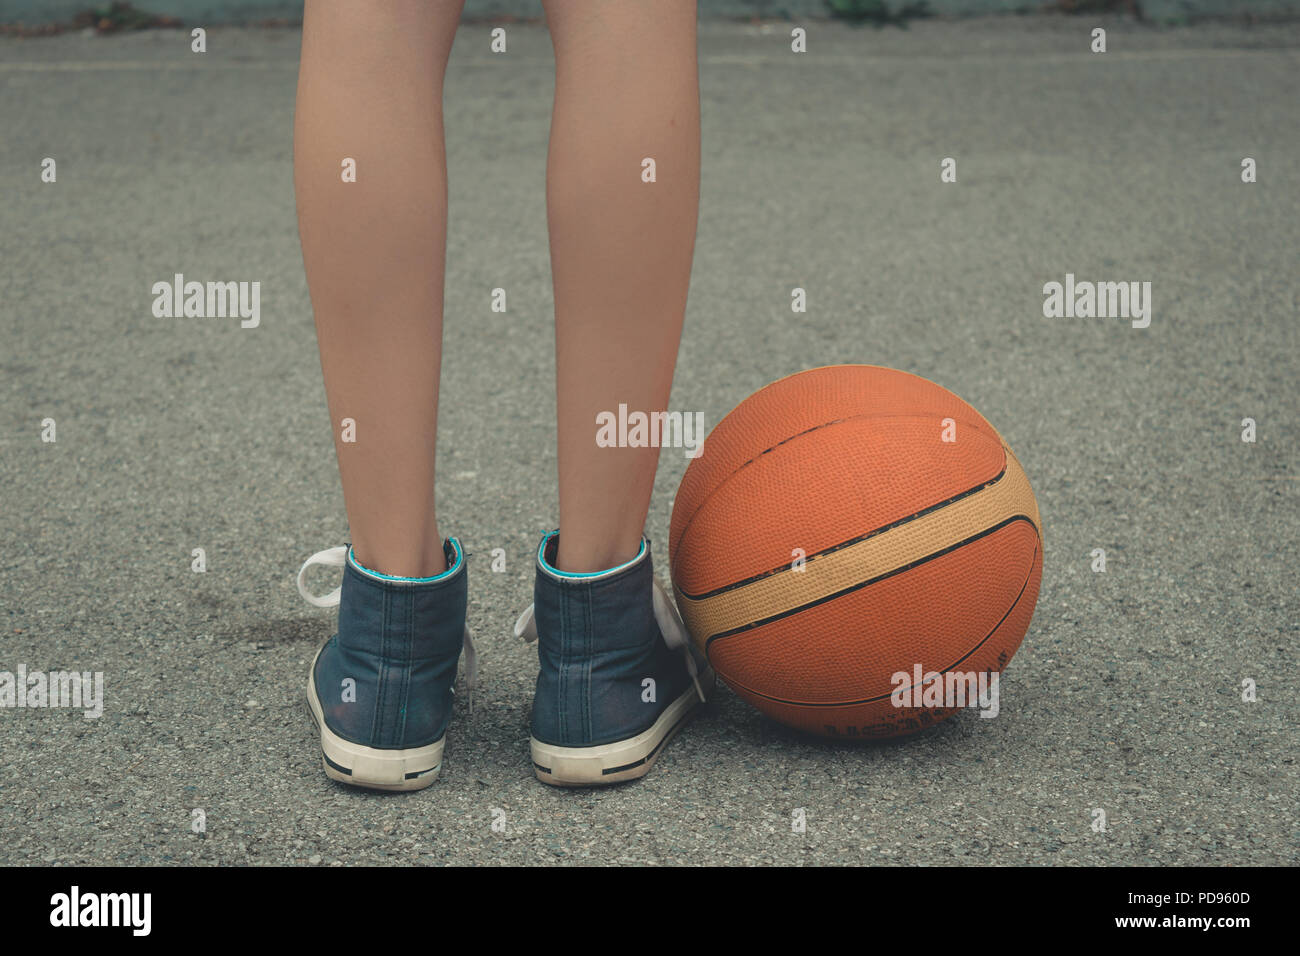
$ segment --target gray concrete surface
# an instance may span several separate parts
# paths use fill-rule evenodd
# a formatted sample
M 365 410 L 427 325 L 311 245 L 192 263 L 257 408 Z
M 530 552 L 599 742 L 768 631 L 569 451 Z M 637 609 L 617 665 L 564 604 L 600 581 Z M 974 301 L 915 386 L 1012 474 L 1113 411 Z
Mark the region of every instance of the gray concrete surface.
M 643 782 L 601 792 L 551 791 L 532 779 L 525 740 L 536 656 L 509 633 L 530 592 L 535 536 L 555 520 L 551 309 L 543 184 L 553 62 L 544 30 L 514 27 L 507 57 L 489 55 L 485 28 L 465 28 L 456 44 L 446 92 L 451 196 L 440 515 L 472 552 L 470 618 L 483 652 L 477 713 L 454 717 L 442 781 L 415 796 L 358 794 L 325 780 L 301 694 L 306 666 L 334 617 L 300 602 L 292 577 L 307 554 L 347 538 L 297 237 L 290 164 L 297 33 L 215 30 L 201 59 L 172 33 L 0 42 L 0 668 L 103 670 L 108 704 L 98 721 L 60 710 L 0 710 L 0 863 L 648 863 L 1229 864 L 1297 862 L 1296 333 L 1300 195 L 1294 96 L 1300 65 L 1298 28 L 1153 31 L 1113 22 L 1107 55 L 1091 55 L 1075 21 L 1001 19 L 878 31 L 819 26 L 806 57 L 791 56 L 781 30 L 711 23 L 701 30 L 705 149 L 698 250 L 672 407 L 703 410 L 709 424 L 767 381 L 819 363 L 867 362 L 909 369 L 946 385 L 978 406 L 1015 447 L 1036 486 L 1046 526 L 1046 569 L 1036 619 L 1006 675 L 999 719 L 963 715 L 905 744 L 853 747 L 796 737 L 724 691 Z M 1111 319 L 1044 319 L 1042 285 L 1065 275 L 1153 282 L 1154 320 L 1145 331 Z M 262 323 L 152 317 L 150 286 L 173 275 L 262 282 Z M 663 568 L 670 499 L 687 460 L 664 453 L 648 528 Z M 510 313 L 489 311 L 489 289 L 508 287 Z M 790 315 L 792 286 L 808 289 L 810 313 Z M 940 184 L 939 161 L 958 158 L 958 184 Z M 492 574 L 486 556 L 497 546 L 509 553 L 506 573 Z M 1240 183 L 1242 157 L 1258 160 L 1258 184 Z M 57 184 L 39 182 L 44 156 L 58 159 Z M 1239 440 L 1245 416 L 1259 422 L 1255 445 Z M 190 571 L 193 547 L 207 549 L 209 571 Z M 39 441 L 45 417 L 57 420 L 57 443 Z M 1101 547 L 1109 571 L 1091 573 L 1089 551 Z M 1258 702 L 1240 700 L 1244 678 L 1258 681 Z M 794 809 L 806 808 L 807 833 L 791 832 Z M 206 813 L 206 834 L 190 832 L 193 809 Z M 1094 808 L 1106 811 L 1108 832 L 1093 832 Z

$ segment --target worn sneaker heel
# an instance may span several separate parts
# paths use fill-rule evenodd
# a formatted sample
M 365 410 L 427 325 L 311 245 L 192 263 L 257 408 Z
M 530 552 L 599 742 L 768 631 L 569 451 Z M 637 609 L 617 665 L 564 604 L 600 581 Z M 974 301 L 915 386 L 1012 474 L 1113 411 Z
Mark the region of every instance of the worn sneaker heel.
M 467 592 L 464 552 L 457 538 L 443 543 L 449 570 L 433 578 L 398 578 L 361 567 L 348 545 L 329 549 L 309 557 L 298 574 L 298 587 L 304 598 L 318 607 L 340 606 L 338 630 L 314 656 L 307 684 L 307 706 L 319 730 L 324 771 L 331 779 L 369 789 L 403 791 L 428 787 L 439 775 L 461 651 L 466 655 L 466 684 L 472 689 L 476 674 L 476 655 L 466 620 Z M 342 586 L 322 598 L 306 591 L 304 573 L 315 564 L 344 568 Z
M 530 748 L 536 776 L 545 783 L 561 786 L 587 786 L 617 783 L 645 776 L 669 742 L 714 688 L 713 670 L 696 658 L 687 634 L 667 593 L 654 577 L 648 541 L 643 539 L 638 556 L 624 565 L 596 574 L 571 574 L 554 568 L 558 531 L 545 536 L 538 551 L 534 601 L 515 624 L 515 634 L 537 644 L 540 668 L 532 714 Z

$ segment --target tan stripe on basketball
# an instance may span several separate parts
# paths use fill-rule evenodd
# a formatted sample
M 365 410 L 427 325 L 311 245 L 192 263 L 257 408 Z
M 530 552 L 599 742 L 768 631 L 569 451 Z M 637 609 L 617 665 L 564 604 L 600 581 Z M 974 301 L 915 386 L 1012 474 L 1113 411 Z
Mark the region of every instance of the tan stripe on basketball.
M 809 558 L 802 572 L 788 568 L 745 585 L 704 598 L 692 599 L 675 588 L 678 605 L 686 625 L 701 647 L 716 634 L 790 612 L 949 548 L 1017 515 L 1027 515 L 1040 530 L 1039 512 L 1027 478 L 1015 456 L 1006 448 L 1006 468 L 1002 477 L 979 491 L 953 503 L 837 551 Z

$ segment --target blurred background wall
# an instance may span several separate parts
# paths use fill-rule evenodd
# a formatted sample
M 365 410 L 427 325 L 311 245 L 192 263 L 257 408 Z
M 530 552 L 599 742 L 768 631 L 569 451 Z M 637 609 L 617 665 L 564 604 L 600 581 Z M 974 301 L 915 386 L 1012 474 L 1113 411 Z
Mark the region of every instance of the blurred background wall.
M 905 16 L 923 10 L 933 15 L 952 16 L 1053 11 L 1078 12 L 1139 11 L 1142 17 L 1158 23 L 1180 23 L 1205 17 L 1240 16 L 1276 17 L 1300 14 L 1300 0 L 699 0 L 700 16 L 727 18 L 816 18 L 832 16 L 838 11 Z M 296 20 L 301 17 L 302 0 L 135 0 L 132 5 L 138 10 L 177 17 L 188 25 L 256 23 L 267 20 Z M 107 10 L 111 0 L 0 0 L 0 24 L 44 24 L 68 21 L 88 10 Z M 502 16 L 529 18 L 542 16 L 541 0 L 467 0 L 464 13 L 469 19 Z

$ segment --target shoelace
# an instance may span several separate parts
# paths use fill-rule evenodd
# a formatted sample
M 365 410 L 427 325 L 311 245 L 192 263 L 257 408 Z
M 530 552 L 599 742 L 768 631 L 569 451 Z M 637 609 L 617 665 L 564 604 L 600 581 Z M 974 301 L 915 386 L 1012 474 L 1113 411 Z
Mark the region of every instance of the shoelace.
M 681 649 L 686 666 L 701 702 L 706 702 L 707 698 L 698 679 L 698 667 L 690 643 L 690 638 L 677 610 L 659 580 L 655 578 L 653 582 L 653 613 L 667 646 L 672 650 Z M 517 620 L 514 626 L 514 635 L 529 643 L 538 641 L 534 604 L 530 604 Z
M 335 607 L 341 602 L 341 585 L 324 595 L 314 595 L 305 586 L 305 574 L 309 567 L 316 565 L 343 568 L 346 563 L 348 547 L 344 545 L 326 549 L 312 555 L 305 561 L 297 575 L 297 587 L 302 597 L 309 603 L 315 606 L 324 608 Z M 476 648 L 469 629 L 466 624 L 463 635 L 463 648 L 465 655 L 465 683 L 467 691 L 469 711 L 472 716 L 474 690 L 476 685 L 478 664 Z

